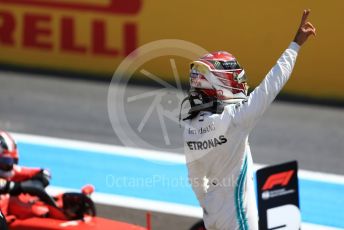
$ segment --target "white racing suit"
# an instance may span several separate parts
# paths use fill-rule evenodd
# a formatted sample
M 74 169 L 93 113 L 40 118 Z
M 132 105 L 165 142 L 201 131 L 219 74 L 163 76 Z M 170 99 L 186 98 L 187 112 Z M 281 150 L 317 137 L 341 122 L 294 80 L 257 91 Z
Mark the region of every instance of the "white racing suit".
M 206 111 L 202 111 L 194 118 L 186 121 L 184 136 L 185 141 L 184 145 L 188 170 L 189 179 L 193 189 L 203 210 L 203 217 L 207 230 L 258 230 L 258 216 L 253 178 L 253 165 L 250 148 L 248 141 L 248 136 L 250 132 L 264 112 L 278 94 L 289 78 L 291 74 L 296 60 L 299 47 L 296 43 L 292 42 L 288 48 L 282 55 L 276 64 L 257 88 L 246 98 L 248 99 L 235 104 L 229 104 L 224 107 L 224 111 L 220 114 L 216 114 Z

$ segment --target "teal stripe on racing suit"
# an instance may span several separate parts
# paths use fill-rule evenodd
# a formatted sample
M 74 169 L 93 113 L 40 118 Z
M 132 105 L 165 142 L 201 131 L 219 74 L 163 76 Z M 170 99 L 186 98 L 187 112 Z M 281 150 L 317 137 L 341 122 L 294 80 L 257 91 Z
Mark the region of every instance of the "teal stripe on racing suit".
M 246 180 L 246 175 L 248 166 L 247 165 L 247 157 L 246 155 L 240 174 L 238 178 L 237 184 L 235 190 L 236 209 L 238 221 L 238 225 L 240 226 L 240 230 L 248 230 L 248 226 L 247 219 L 244 207 L 243 206 L 244 186 L 244 184 Z

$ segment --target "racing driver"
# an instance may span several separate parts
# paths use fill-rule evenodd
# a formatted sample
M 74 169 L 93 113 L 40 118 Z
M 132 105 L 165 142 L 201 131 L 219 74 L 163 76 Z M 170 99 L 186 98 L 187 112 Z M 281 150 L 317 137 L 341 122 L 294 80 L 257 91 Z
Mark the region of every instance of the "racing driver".
M 43 189 L 50 184 L 50 174 L 48 170 L 37 168 L 24 167 L 18 165 L 19 157 L 17 146 L 15 141 L 11 135 L 7 131 L 0 130 L 0 209 L 3 215 L 7 217 L 7 221 L 15 217 L 12 215 L 19 216 L 27 215 L 27 213 L 24 213 L 24 205 L 19 209 L 18 213 L 14 213 L 16 209 L 10 206 L 18 206 L 17 203 L 20 202 L 20 199 L 10 199 L 11 196 L 16 197 L 22 193 L 32 193 L 32 187 L 36 187 L 39 189 Z M 41 186 L 37 187 L 37 180 Z M 29 211 L 32 211 L 28 207 Z
M 248 88 L 244 70 L 233 55 L 224 51 L 215 52 L 207 54 L 191 64 L 190 77 L 190 90 L 188 98 L 191 108 L 187 117 L 183 119 L 185 126 L 184 136 L 185 142 L 185 150 L 189 180 L 203 210 L 203 217 L 205 225 L 208 230 L 258 230 L 258 216 L 254 191 L 252 159 L 248 138 L 250 132 L 264 112 L 287 82 L 293 70 L 300 47 L 307 41 L 308 37 L 315 34 L 315 27 L 307 20 L 311 10 L 305 10 L 294 40 L 284 52 L 275 65 L 256 89 L 249 96 L 247 92 Z

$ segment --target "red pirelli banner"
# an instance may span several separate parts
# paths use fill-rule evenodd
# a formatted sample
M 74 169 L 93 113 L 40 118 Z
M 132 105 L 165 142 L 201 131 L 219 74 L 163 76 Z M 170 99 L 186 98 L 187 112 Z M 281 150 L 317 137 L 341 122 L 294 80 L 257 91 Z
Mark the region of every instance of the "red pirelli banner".
M 35 67 L 70 70 L 80 72 L 113 72 L 117 63 L 138 47 L 138 21 L 136 17 L 140 12 L 142 4 L 141 0 L 98 0 L 94 1 L 88 0 L 60 1 L 62 0 L 0 0 L 0 18 L 1 22 L 0 33 L 1 62 L 6 63 Z
M 254 2 L 220 0 L 215 2 L 191 0 L 187 1 L 179 0 L 168 1 L 150 0 L 0 0 L 0 64 L 52 70 L 97 74 L 110 76 L 127 55 L 137 48 L 150 42 L 162 39 L 181 39 L 198 45 L 209 51 L 226 50 L 234 54 L 245 68 L 251 85 L 257 85 L 273 65 L 292 39 L 299 22 L 301 13 L 304 8 L 312 8 L 311 20 L 317 27 L 318 36 L 303 47 L 292 78 L 286 86 L 284 92 L 312 97 L 344 99 L 344 91 L 342 90 L 344 70 L 341 66 L 342 52 L 344 48 L 344 29 L 333 26 L 344 20 L 344 16 L 340 10 L 344 5 L 341 0 L 331 1 L 331 7 L 325 2 L 304 0 L 288 3 L 266 0 Z M 149 70 L 162 78 L 171 79 L 172 74 L 169 66 L 165 63 L 169 59 L 158 58 L 149 64 Z M 183 81 L 187 80 L 189 59 L 178 62 L 178 70 Z M 323 79 L 330 79 L 333 84 L 325 84 Z

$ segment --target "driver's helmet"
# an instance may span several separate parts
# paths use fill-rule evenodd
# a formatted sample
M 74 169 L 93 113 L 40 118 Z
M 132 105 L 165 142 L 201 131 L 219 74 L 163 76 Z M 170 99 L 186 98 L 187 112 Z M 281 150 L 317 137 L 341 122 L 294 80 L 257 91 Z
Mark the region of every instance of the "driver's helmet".
M 0 177 L 5 177 L 9 175 L 9 174 L 12 170 L 14 165 L 18 164 L 19 158 L 19 156 L 16 143 L 12 136 L 7 132 L 2 130 L 0 130 Z
M 244 70 L 233 55 L 225 51 L 217 51 L 205 55 L 198 60 L 191 63 L 190 70 L 190 81 L 191 91 L 199 92 L 208 97 L 212 97 L 225 102 L 229 102 L 239 100 L 246 99 L 248 87 L 247 82 L 246 75 Z

